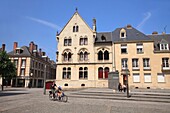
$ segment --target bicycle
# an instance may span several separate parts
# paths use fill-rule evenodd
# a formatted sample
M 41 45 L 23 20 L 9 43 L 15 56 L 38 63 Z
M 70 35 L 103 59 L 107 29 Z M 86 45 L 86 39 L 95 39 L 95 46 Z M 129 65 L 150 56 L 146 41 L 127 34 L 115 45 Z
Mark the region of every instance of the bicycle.
M 67 102 L 68 100 L 68 96 L 64 94 L 66 93 L 62 92 L 61 96 L 59 98 L 58 93 L 56 90 L 54 97 L 53 96 L 52 91 L 49 91 L 49 99 L 54 101 Z

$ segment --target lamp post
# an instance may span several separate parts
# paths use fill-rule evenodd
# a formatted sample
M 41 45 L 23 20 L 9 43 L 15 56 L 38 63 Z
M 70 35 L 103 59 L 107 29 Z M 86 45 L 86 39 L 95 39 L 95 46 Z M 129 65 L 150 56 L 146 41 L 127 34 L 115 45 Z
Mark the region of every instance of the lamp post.
M 29 84 L 28 87 L 31 88 L 32 86 L 32 80 L 31 79 L 33 75 L 32 71 L 30 74 L 29 80 Z
M 45 65 L 44 78 L 44 89 L 43 87 L 44 91 L 45 92 L 43 92 L 45 96 L 46 94 L 46 65 Z
M 127 81 L 126 81 L 127 93 L 127 98 L 131 97 L 129 95 L 129 88 L 128 79 L 129 71 L 127 67 L 126 68 L 126 75 Z

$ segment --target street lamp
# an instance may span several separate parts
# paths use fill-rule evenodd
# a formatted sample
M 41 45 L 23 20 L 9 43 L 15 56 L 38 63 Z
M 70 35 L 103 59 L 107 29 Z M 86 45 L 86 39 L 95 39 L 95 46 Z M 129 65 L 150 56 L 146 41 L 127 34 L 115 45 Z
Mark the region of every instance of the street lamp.
M 44 95 L 46 95 L 46 65 L 45 65 L 44 78 L 44 89 L 43 87 L 44 91 Z
M 33 73 L 31 71 L 29 78 L 29 83 L 28 87 L 31 88 L 32 86 L 32 80 L 31 79 L 33 75 Z

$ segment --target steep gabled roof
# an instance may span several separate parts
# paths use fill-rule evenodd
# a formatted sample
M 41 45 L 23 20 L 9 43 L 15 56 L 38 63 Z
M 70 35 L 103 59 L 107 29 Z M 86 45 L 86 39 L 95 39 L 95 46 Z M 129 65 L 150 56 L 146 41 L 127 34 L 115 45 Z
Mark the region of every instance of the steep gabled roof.
M 76 9 L 76 11 L 70 19 L 63 28 L 58 35 L 60 35 L 65 28 L 71 20 L 76 14 L 79 15 L 79 16 L 88 27 L 92 32 L 92 29 L 91 28 L 80 15 Z
M 120 30 L 123 28 L 118 28 L 112 32 L 112 41 L 115 42 L 125 42 L 140 41 L 152 41 L 152 39 L 151 39 L 146 35 L 143 33 L 132 27 L 130 28 L 123 27 L 124 30 L 125 28 L 126 34 L 126 38 L 120 38 Z
M 112 35 L 111 37 L 112 33 L 113 32 L 100 32 L 98 33 L 97 33 L 95 41 L 95 43 L 106 42 L 111 42 L 112 40 Z
M 23 46 L 20 48 L 24 51 L 21 52 L 23 53 L 17 54 L 16 53 L 14 50 L 8 53 L 9 56 L 31 56 L 31 54 L 28 47 L 27 46 Z

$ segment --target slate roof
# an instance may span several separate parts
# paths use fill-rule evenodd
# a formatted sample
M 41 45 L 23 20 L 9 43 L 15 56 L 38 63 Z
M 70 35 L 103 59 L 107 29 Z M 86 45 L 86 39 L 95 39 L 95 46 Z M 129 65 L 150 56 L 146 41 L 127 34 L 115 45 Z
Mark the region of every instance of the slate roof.
M 159 34 L 155 35 L 148 35 L 148 37 L 152 39 L 153 40 L 155 41 L 153 42 L 160 42 L 163 38 L 166 42 L 170 43 L 170 34 Z
M 112 36 L 111 32 L 101 32 L 97 33 L 97 35 L 95 41 L 96 43 L 105 42 L 111 42 L 112 40 L 111 34 Z
M 126 31 L 126 38 L 120 38 L 120 30 L 123 28 L 118 28 L 113 31 L 112 34 L 112 41 L 115 42 L 124 42 L 139 41 L 152 41 L 152 39 L 148 37 L 148 36 L 143 33 L 132 27 L 131 28 L 123 27 Z
M 154 40 L 154 48 L 155 48 L 155 50 L 160 50 L 160 47 L 159 46 L 160 43 L 164 43 L 164 44 L 167 44 L 168 42 L 169 46 L 170 46 L 170 34 L 154 34 L 154 35 L 148 35 L 149 38 L 151 38 L 152 40 Z M 170 48 L 170 47 L 169 48 Z
M 8 55 L 13 56 L 19 56 L 17 57 L 22 56 L 31 56 L 31 54 L 28 47 L 26 46 L 24 46 L 20 47 L 23 49 L 23 52 L 19 54 L 16 54 L 14 50 L 8 53 Z

